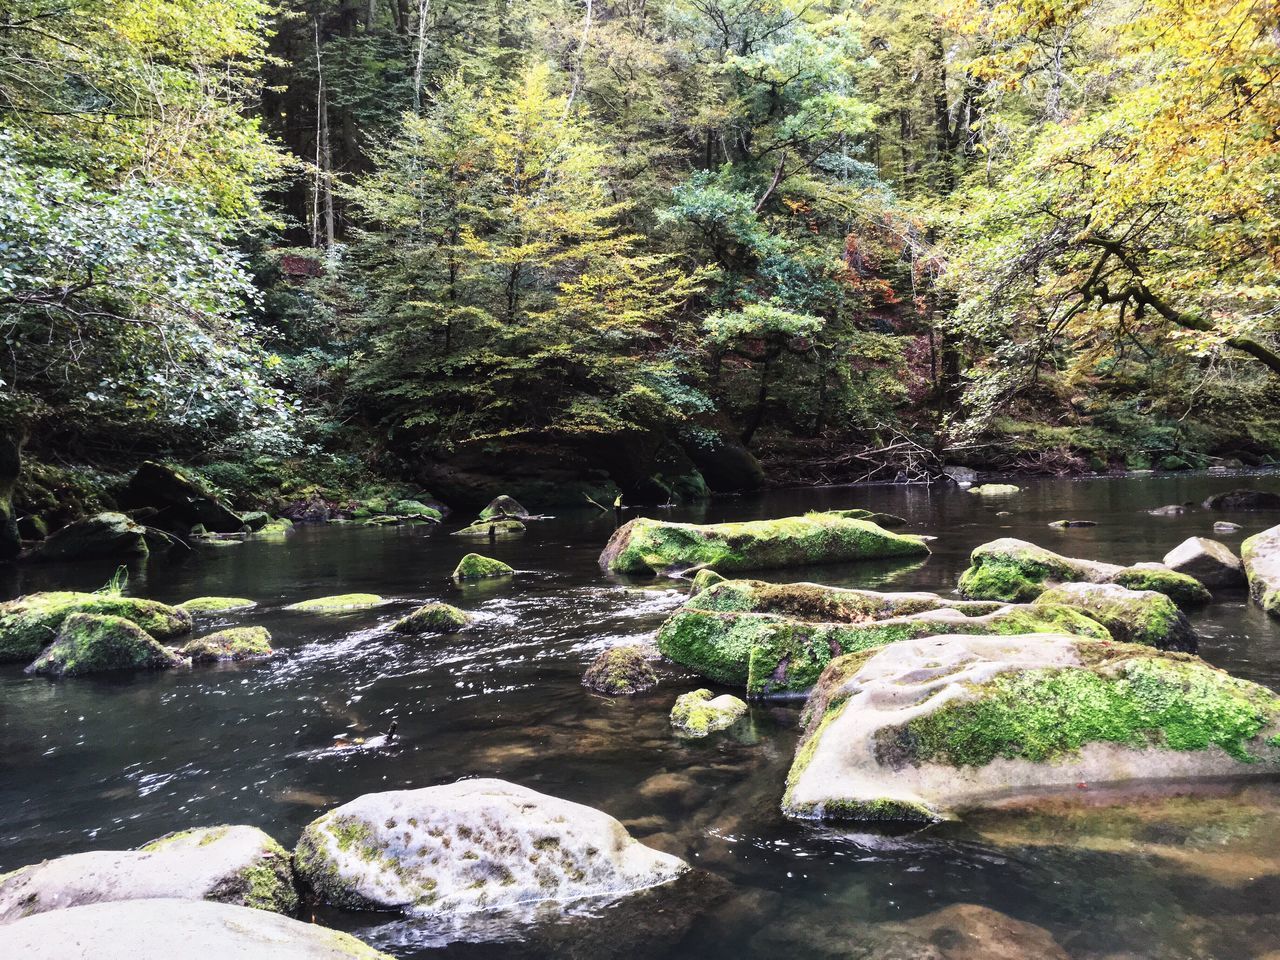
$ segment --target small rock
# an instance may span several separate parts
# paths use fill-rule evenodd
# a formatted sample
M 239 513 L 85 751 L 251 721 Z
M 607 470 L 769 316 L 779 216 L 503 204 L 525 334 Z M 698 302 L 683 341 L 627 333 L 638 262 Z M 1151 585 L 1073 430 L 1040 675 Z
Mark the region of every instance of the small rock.
M 182 665 L 185 661 L 169 648 L 163 646 L 133 622 L 117 616 L 75 613 L 64 620 L 53 643 L 27 668 L 27 672 L 55 676 L 76 676 L 93 673 L 122 670 L 159 669 Z
M 969 488 L 968 492 L 972 494 L 987 495 L 1012 495 L 1020 492 L 1021 487 L 1011 484 L 991 483 L 974 486 Z
M 710 690 L 702 688 L 680 696 L 674 704 L 670 717 L 672 725 L 678 730 L 690 736 L 701 737 L 729 727 L 746 715 L 749 706 L 742 700 L 726 693 L 716 697 Z
M 727 581 L 726 578 L 708 567 L 698 571 L 691 583 L 691 587 L 690 596 L 696 595 L 708 589 L 718 583 Z
M 1184 514 L 1189 512 L 1188 508 L 1180 504 L 1171 504 L 1155 508 L 1147 511 L 1149 515 L 1158 516 L 1175 516 Z
M 177 608 L 195 616 L 207 615 L 251 609 L 257 606 L 256 602 L 245 598 L 208 596 L 193 598 L 178 604 Z
M 1048 526 L 1052 528 L 1063 528 L 1092 527 L 1097 525 L 1095 521 L 1089 520 L 1059 520 L 1048 523 Z
M 488 520 L 494 518 L 511 518 L 523 520 L 528 519 L 531 515 L 522 505 L 513 498 L 505 495 L 500 495 L 492 500 L 479 514 L 480 520 Z
M 453 532 L 453 536 L 480 538 L 507 538 L 523 535 L 526 531 L 525 525 L 517 520 L 498 520 L 477 520 L 468 526 Z
M 389 602 L 384 598 L 377 595 L 361 593 L 321 597 L 288 605 L 282 609 L 293 611 L 315 613 L 339 613 L 376 607 Z
M 1166 554 L 1163 560 L 1164 565 L 1174 570 L 1191 576 L 1209 587 L 1225 587 L 1244 586 L 1246 579 L 1242 562 L 1228 546 L 1220 542 L 1200 537 L 1190 537 Z
M 582 682 L 588 688 L 609 696 L 634 694 L 652 688 L 658 681 L 656 673 L 646 657 L 644 649 L 634 645 L 615 647 L 601 652 L 588 668 Z
M 1206 509 L 1224 511 L 1249 511 L 1280 510 L 1280 494 L 1245 488 L 1239 488 L 1223 493 L 1216 494 L 1204 500 L 1203 505 Z
M 270 645 L 271 637 L 266 628 L 259 626 L 226 629 L 190 641 L 180 649 L 181 654 L 191 658 L 193 662 L 210 662 L 228 660 L 234 661 L 271 656 L 273 651 Z
M 1227 534 L 1237 532 L 1243 529 L 1242 525 L 1234 522 L 1233 521 L 1215 521 L 1213 528 L 1213 532 L 1221 534 Z
M 474 553 L 470 553 L 463 557 L 455 569 L 453 575 L 454 580 L 469 580 L 484 579 L 510 576 L 514 574 L 514 569 L 502 562 Z
M 391 627 L 394 632 L 409 635 L 418 635 L 430 633 L 453 633 L 462 630 L 472 622 L 471 615 L 451 605 L 439 602 L 432 602 L 424 605 L 398 621 Z

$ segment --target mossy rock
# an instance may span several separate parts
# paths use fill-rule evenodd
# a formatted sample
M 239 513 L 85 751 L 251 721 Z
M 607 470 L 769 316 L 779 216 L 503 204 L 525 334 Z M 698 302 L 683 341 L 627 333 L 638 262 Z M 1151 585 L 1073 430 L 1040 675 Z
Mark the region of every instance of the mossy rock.
M 1154 564 L 1140 564 L 1126 568 L 1112 578 L 1110 582 L 1135 591 L 1152 591 L 1165 595 L 1182 609 L 1194 609 L 1210 603 L 1213 595 L 1200 581 L 1189 575 Z
M 295 531 L 293 521 L 287 518 L 273 518 L 251 534 L 251 538 L 257 540 L 280 541 L 284 540 Z
M 387 512 L 396 516 L 417 518 L 438 521 L 442 519 L 441 511 L 415 500 L 404 500 L 394 503 Z
M 993 483 L 977 485 L 968 488 L 968 492 L 972 494 L 1001 496 L 1002 495 L 1011 495 L 1019 493 L 1021 489 L 1019 486 L 1011 484 Z
M 168 641 L 192 632 L 192 616 L 184 610 L 154 601 L 108 593 L 86 593 L 61 591 L 31 594 L 0 604 L 0 662 L 29 661 L 53 641 L 66 618 L 76 613 L 88 613 L 123 617 L 139 626 L 157 641 Z
M 693 737 L 703 737 L 731 726 L 747 714 L 749 706 L 742 700 L 726 693 L 716 697 L 710 690 L 703 688 L 684 694 L 677 698 L 670 715 L 671 725 L 683 734 Z
M 693 594 L 685 605 L 691 608 L 715 611 L 771 613 L 805 621 L 851 623 L 894 616 L 902 616 L 940 609 L 952 609 L 967 615 L 983 615 L 1000 609 L 1004 604 L 997 601 L 966 601 L 924 592 L 882 592 L 849 588 L 840 588 L 807 582 L 791 583 L 775 583 L 752 579 L 722 579 Z
M 464 629 L 472 623 L 473 617 L 463 610 L 445 603 L 435 602 L 423 605 L 405 617 L 397 621 L 392 628 L 394 632 L 407 635 L 418 635 L 430 633 L 453 633 Z
M 829 515 L 852 519 L 858 519 L 867 520 L 887 529 L 894 529 L 907 525 L 908 521 L 900 516 L 858 508 L 823 511 Z
M 930 551 L 921 538 L 894 534 L 867 520 L 851 519 L 827 513 L 812 513 L 800 517 L 706 525 L 687 524 L 642 518 L 633 519 L 615 532 L 600 557 L 601 568 L 613 573 L 651 573 L 707 565 L 723 573 L 765 568 L 778 568 L 873 559 L 927 556 Z
M 628 645 L 611 648 L 601 652 L 588 668 L 583 678 L 583 685 L 592 690 L 610 696 L 635 694 L 651 688 L 657 684 L 658 678 L 642 647 L 634 645 Z
M 719 583 L 726 581 L 726 578 L 717 572 L 707 568 L 698 571 L 691 581 L 691 595 L 696 595 Z
M 971 566 L 960 576 L 959 587 L 961 594 L 967 598 L 1023 603 L 1033 600 L 1052 582 L 1105 582 L 1123 569 L 1118 565 L 1068 558 L 1028 542 L 1011 538 L 1002 538 L 975 548 L 971 555 Z
M 1280 524 L 1246 539 L 1241 545 L 1241 555 L 1248 582 L 1251 597 L 1271 616 L 1280 618 Z
M 479 514 L 480 520 L 487 520 L 498 517 L 513 518 L 522 520 L 530 517 L 530 513 L 517 501 L 510 496 L 500 495 L 492 500 Z
M 75 521 L 55 531 L 22 555 L 23 559 L 34 561 L 73 561 L 103 559 L 127 559 L 147 556 L 149 552 L 145 528 L 121 513 L 107 512 Z
M 257 606 L 257 602 L 245 598 L 210 596 L 191 598 L 177 605 L 177 609 L 182 610 L 194 616 L 208 615 L 252 609 Z
M 272 520 L 269 514 L 263 511 L 250 511 L 242 515 L 243 526 L 251 532 L 255 532 L 260 530 L 269 524 Z
M 271 637 L 266 628 L 258 626 L 225 629 L 190 641 L 179 652 L 197 662 L 234 661 L 272 656 Z
M 482 539 L 497 538 L 509 538 L 523 535 L 526 531 L 525 525 L 518 520 L 477 520 L 468 526 L 453 532 L 452 536 L 458 536 Z
M 1068 583 L 1053 587 L 1042 593 L 1033 606 L 1044 604 L 1070 606 L 1082 611 L 1102 624 L 1117 641 L 1138 644 L 1164 650 L 1196 652 L 1197 638 L 1189 622 L 1170 598 L 1163 594 L 1147 590 L 1132 590 L 1115 583 L 1098 584 Z
M 453 572 L 453 579 L 461 581 L 497 578 L 515 575 L 514 569 L 502 562 L 473 553 L 469 553 L 463 557 Z
M 341 595 L 327 596 L 299 602 L 284 607 L 285 610 L 322 614 L 339 613 L 374 608 L 390 602 L 379 595 L 363 593 L 352 593 Z
M 62 621 L 55 641 L 27 668 L 27 672 L 58 677 L 68 677 L 112 671 L 161 669 L 182 665 L 185 661 L 171 649 L 162 645 L 134 623 L 121 617 L 75 612 Z
M 805 710 L 805 731 L 789 774 L 782 808 L 789 815 L 802 818 L 927 820 L 949 817 L 989 804 L 1008 804 L 1056 790 L 1075 794 L 1080 783 L 1101 787 L 1141 780 L 1179 782 L 1273 775 L 1280 758 L 1280 699 L 1264 687 L 1231 676 L 1185 654 L 1160 652 L 1148 647 L 1060 635 L 1000 637 L 948 636 L 912 640 L 832 661 Z
M 1107 640 L 1110 633 L 1092 617 L 1071 608 L 1047 605 L 1039 606 L 1006 606 L 987 614 L 971 615 L 945 608 L 880 619 L 868 617 L 856 622 L 812 622 L 771 613 L 702 611 L 690 607 L 677 612 L 665 622 L 658 632 L 658 649 L 670 659 L 708 679 L 744 688 L 749 696 L 796 698 L 811 689 L 829 663 L 836 657 L 910 639 L 941 634 L 1000 634 L 1068 633 Z

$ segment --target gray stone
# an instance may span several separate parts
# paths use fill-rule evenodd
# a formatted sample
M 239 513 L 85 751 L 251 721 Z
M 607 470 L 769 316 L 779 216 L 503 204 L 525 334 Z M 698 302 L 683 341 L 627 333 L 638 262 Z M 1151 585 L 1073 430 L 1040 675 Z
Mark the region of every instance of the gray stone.
M 1242 561 L 1228 546 L 1220 542 L 1200 537 L 1190 537 L 1166 554 L 1163 559 L 1164 565 L 1176 571 L 1190 575 L 1208 587 L 1231 587 L 1244 585 L 1246 581 Z
M 1247 576 L 1251 596 L 1270 615 L 1280 619 L 1280 524 L 1244 540 L 1241 548 L 1243 564 Z

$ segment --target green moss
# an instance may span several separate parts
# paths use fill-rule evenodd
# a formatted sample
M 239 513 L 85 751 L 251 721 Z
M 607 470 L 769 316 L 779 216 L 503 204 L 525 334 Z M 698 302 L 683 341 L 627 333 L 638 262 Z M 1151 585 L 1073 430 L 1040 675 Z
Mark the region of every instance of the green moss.
M 435 602 L 423 605 L 413 612 L 395 623 L 392 628 L 395 632 L 408 635 L 418 635 L 428 633 L 454 633 L 466 628 L 472 621 L 471 615 L 449 604 Z
M 180 651 L 183 656 L 189 657 L 195 662 L 209 662 L 223 660 L 240 660 L 268 656 L 273 653 L 270 634 L 265 628 L 258 626 L 226 629 L 188 642 Z
M 1154 591 L 1165 595 L 1182 609 L 1192 609 L 1208 604 L 1212 599 L 1211 593 L 1201 582 L 1190 576 L 1176 571 L 1142 567 L 1129 567 L 1113 577 L 1110 582 L 1138 591 Z
M 881 734 L 893 741 L 877 747 L 913 762 L 933 761 L 958 767 L 982 766 L 998 758 L 1048 762 L 1073 754 L 1088 743 L 1109 742 L 1136 748 L 1155 746 L 1180 752 L 1218 747 L 1239 761 L 1255 762 L 1249 743 L 1277 718 L 1280 702 L 1271 692 L 1194 661 L 1138 655 L 1093 669 L 1041 669 L 1002 675 L 972 691 L 970 697 L 913 720 L 904 727 Z
M 963 572 L 959 581 L 959 590 L 964 597 L 974 599 L 997 600 L 1012 603 L 1025 603 L 1035 599 L 1045 588 L 1047 580 L 1071 578 L 1070 572 L 1063 567 L 1048 560 L 1032 557 L 1021 558 L 992 555 L 980 558 L 975 556 L 973 565 Z
M 929 549 L 920 538 L 894 534 L 870 522 L 816 512 L 800 517 L 708 525 L 679 524 L 645 518 L 634 519 L 616 532 L 601 557 L 601 566 L 614 573 L 658 572 L 674 567 L 706 565 L 725 573 L 750 569 L 928 555 Z
M 314 613 L 338 613 L 355 610 L 367 609 L 385 604 L 386 600 L 378 595 L 358 593 L 317 598 L 288 605 L 284 609 L 294 611 Z
M 1070 605 L 1082 611 L 1105 627 L 1114 640 L 1169 650 L 1195 651 L 1196 638 L 1187 619 L 1167 596 L 1149 591 L 1133 591 L 1116 584 L 1071 584 L 1048 589 L 1036 600 L 1036 605 Z
M 1012 495 L 1020 492 L 1020 487 L 1012 484 L 990 483 L 970 487 L 968 493 L 983 495 Z
M 611 696 L 635 694 L 656 685 L 658 678 L 643 649 L 632 645 L 611 648 L 602 652 L 590 666 L 583 677 L 583 684 L 590 689 Z
M 700 737 L 729 727 L 748 712 L 747 704 L 740 699 L 727 695 L 716 696 L 708 689 L 699 689 L 678 697 L 670 714 L 671 724 L 678 730 L 691 736 Z
M 174 652 L 163 646 L 135 624 L 121 617 L 76 613 L 64 619 L 54 642 L 27 668 L 29 672 L 64 677 L 129 669 L 155 669 L 175 666 L 183 662 Z
M 416 517 L 439 521 L 443 515 L 440 510 L 415 500 L 402 500 L 391 506 L 386 512 L 396 516 Z
M 153 601 L 104 593 L 49 592 L 32 594 L 0 605 L 0 662 L 30 660 L 52 642 L 65 619 L 75 613 L 89 613 L 123 617 L 133 622 L 157 640 L 169 640 L 190 632 L 192 628 L 192 617 L 185 611 Z
M 472 552 L 463 557 L 453 572 L 453 579 L 458 580 L 467 580 L 484 579 L 509 576 L 513 575 L 515 571 L 508 565 L 502 562 Z
M 691 584 L 691 595 L 695 596 L 717 584 L 726 581 L 726 578 L 712 569 L 706 568 L 699 571 L 694 577 Z
M 211 614 L 250 609 L 256 607 L 256 602 L 245 598 L 208 596 L 194 598 L 177 605 L 178 609 L 183 610 L 193 615 Z
M 757 580 L 730 580 L 717 583 L 694 595 L 686 604 L 687 608 L 714 611 L 771 613 L 807 621 L 855 623 L 890 616 L 899 616 L 946 608 L 968 615 L 983 615 L 999 610 L 1003 603 L 984 601 L 959 601 L 927 594 L 897 594 L 839 588 L 809 583 L 776 584 Z
M 491 537 L 498 538 L 507 538 L 523 535 L 526 531 L 525 525 L 518 520 L 477 520 L 468 526 L 456 531 L 451 535 L 456 536 L 487 539 Z

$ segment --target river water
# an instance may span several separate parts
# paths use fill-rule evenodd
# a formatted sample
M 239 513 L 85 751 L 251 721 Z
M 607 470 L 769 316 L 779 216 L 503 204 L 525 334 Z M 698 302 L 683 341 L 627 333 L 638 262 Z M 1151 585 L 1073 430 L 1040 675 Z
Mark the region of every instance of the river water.
M 448 574 L 473 544 L 434 528 L 309 527 L 280 543 L 245 543 L 183 560 L 159 559 L 132 570 L 129 592 L 171 602 L 209 594 L 255 598 L 259 609 L 223 621 L 266 625 L 280 654 L 265 662 L 59 682 L 26 677 L 19 666 L 0 667 L 0 871 L 68 852 L 134 847 L 171 830 L 223 823 L 256 824 L 290 847 L 307 821 L 365 792 L 427 786 L 473 776 L 499 777 L 608 811 L 644 841 L 704 869 L 692 891 L 609 907 L 581 906 L 574 916 L 532 927 L 495 924 L 480 942 L 389 915 L 322 913 L 317 919 L 348 929 L 400 957 L 463 957 L 942 958 L 1045 956 L 1036 931 L 1006 932 L 973 904 L 1041 928 L 1072 958 L 1252 958 L 1280 948 L 1280 798 L 1269 786 L 1106 809 L 1079 807 L 990 815 L 913 831 L 823 828 L 786 821 L 777 810 L 797 734 L 798 705 L 755 704 L 749 719 L 728 733 L 693 742 L 673 736 L 666 717 L 676 696 L 702 683 L 672 667 L 650 694 L 611 701 L 579 685 L 585 665 L 607 645 L 648 638 L 683 597 L 683 585 L 665 580 L 624 582 L 601 575 L 595 559 L 614 526 L 612 516 L 577 511 L 530 524 L 526 537 L 479 546 L 520 571 L 515 581 L 457 589 Z M 1144 511 L 1246 484 L 1280 492 L 1280 476 L 1232 477 L 1184 474 L 1143 478 L 1026 481 L 1016 497 L 989 498 L 951 489 L 843 488 L 775 492 L 649 514 L 705 522 L 791 515 L 811 509 L 866 507 L 909 517 L 909 531 L 936 535 L 928 561 L 810 568 L 773 577 L 873 588 L 952 591 L 972 547 L 1000 536 L 1022 537 L 1066 554 L 1121 563 L 1156 560 L 1188 535 L 1212 536 L 1231 544 L 1280 520 L 1280 514 L 1230 515 L 1245 526 L 1239 534 L 1215 536 L 1207 511 L 1157 518 Z M 1280 690 L 1280 625 L 1247 604 L 1243 590 L 1193 616 L 1206 660 Z M 475 626 L 454 637 L 406 640 L 388 634 L 388 624 L 425 598 L 448 601 L 479 614 Z M 95 589 L 109 577 L 110 567 L 81 564 L 22 568 L 0 576 L 4 596 L 53 588 Z M 359 590 L 403 601 L 369 611 L 326 617 L 283 611 L 296 600 Z M 394 753 L 333 749 L 334 736 L 374 734 L 398 719 L 402 748 Z M 949 917 L 973 936 L 1011 939 L 1015 946 L 965 947 L 935 916 Z M 1056 519 L 1094 519 L 1096 527 L 1055 530 L 1045 524 Z

